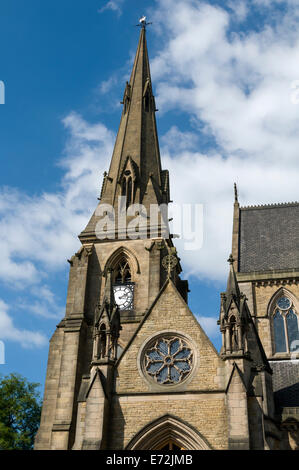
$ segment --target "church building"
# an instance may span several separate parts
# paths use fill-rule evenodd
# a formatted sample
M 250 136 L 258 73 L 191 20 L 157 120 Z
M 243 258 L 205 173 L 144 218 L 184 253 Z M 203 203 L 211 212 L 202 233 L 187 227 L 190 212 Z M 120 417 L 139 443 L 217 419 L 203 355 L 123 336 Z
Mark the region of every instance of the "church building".
M 233 214 L 232 247 L 226 247 L 229 254 L 227 289 L 220 296 L 219 328 L 222 336 L 222 349 L 217 351 L 188 306 L 188 282 L 181 278 L 182 268 L 168 228 L 167 212 L 161 210 L 155 218 L 150 216 L 152 207 L 167 207 L 170 202 L 169 172 L 162 169 L 155 117 L 156 107 L 152 86 L 146 38 L 146 22 L 142 21 L 139 42 L 130 80 L 125 86 L 121 119 L 109 170 L 104 176 L 99 205 L 79 237 L 82 247 L 69 259 L 70 269 L 65 317 L 60 321 L 51 339 L 40 427 L 36 438 L 35 449 L 42 450 L 241 450 L 299 449 L 299 243 L 299 203 L 246 207 L 240 207 L 236 187 Z M 140 223 L 136 234 L 136 204 L 145 209 L 137 213 Z

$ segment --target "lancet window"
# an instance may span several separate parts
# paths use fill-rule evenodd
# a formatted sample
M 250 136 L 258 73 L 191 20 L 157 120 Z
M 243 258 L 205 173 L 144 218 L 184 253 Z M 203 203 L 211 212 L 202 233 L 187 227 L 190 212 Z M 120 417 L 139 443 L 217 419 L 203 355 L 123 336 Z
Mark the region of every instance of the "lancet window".
M 299 322 L 298 313 L 295 308 L 293 301 L 287 295 L 283 295 L 277 299 L 274 306 L 272 315 L 273 315 L 274 346 L 275 353 L 291 353 L 295 351 L 299 351 Z

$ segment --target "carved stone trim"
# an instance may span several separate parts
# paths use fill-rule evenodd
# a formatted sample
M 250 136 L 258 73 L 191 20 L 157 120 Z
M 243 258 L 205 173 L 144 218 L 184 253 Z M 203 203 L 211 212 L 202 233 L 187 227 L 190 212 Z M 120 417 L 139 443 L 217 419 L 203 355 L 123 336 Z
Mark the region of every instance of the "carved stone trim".
M 62 421 L 58 422 L 58 421 L 54 423 L 52 428 L 52 432 L 61 432 L 61 431 L 65 432 L 69 432 L 71 427 L 71 422 L 69 421 Z
M 267 280 L 253 281 L 253 286 L 258 287 L 277 286 L 294 285 L 298 285 L 299 281 L 299 279 L 294 277 L 289 277 L 291 278 L 277 279 L 271 279 Z
M 210 450 L 211 448 L 207 442 L 200 434 L 200 433 L 182 420 L 170 415 L 165 415 L 152 422 L 146 426 L 135 435 L 126 447 L 126 450 L 144 450 L 149 449 L 151 450 L 159 448 L 166 444 L 170 438 L 172 439 L 184 448 L 190 450 Z
M 84 246 L 84 249 L 88 257 L 92 254 L 94 244 L 92 243 L 90 244 L 86 244 L 82 245 Z
M 192 339 L 184 333 L 178 331 L 172 330 L 165 330 L 155 333 L 144 341 L 139 351 L 137 359 L 137 366 L 140 375 L 150 388 L 152 390 L 162 391 L 163 390 L 175 390 L 185 386 L 192 378 L 198 366 L 199 360 L 199 353 Z M 189 371 L 181 377 L 181 380 L 171 383 L 172 382 L 165 383 L 167 382 L 160 383 L 154 380 L 148 373 L 146 369 L 146 355 L 149 350 L 153 348 L 158 341 L 166 338 L 168 340 L 175 338 L 177 338 L 184 344 L 183 347 L 190 350 L 192 357 L 190 355 L 191 362 L 191 366 Z

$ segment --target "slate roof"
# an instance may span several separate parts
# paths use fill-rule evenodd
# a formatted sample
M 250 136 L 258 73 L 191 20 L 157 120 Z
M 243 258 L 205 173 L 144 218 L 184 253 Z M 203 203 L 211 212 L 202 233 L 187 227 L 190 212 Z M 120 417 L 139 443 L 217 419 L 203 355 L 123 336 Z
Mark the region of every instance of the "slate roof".
M 239 272 L 249 273 L 254 271 L 289 270 L 299 268 L 299 202 L 292 203 L 262 206 L 240 207 L 239 252 Z
M 270 364 L 273 371 L 273 389 L 274 393 L 275 401 L 277 408 L 290 407 L 299 407 L 299 361 L 271 361 Z

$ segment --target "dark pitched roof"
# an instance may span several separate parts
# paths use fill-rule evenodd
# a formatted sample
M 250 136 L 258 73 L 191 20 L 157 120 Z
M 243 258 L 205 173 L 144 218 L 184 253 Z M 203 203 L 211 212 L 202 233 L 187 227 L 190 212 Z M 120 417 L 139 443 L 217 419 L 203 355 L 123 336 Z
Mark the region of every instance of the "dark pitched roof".
M 271 361 L 270 365 L 273 371 L 273 389 L 274 393 L 275 401 L 277 408 L 290 407 L 299 407 L 299 363 L 295 361 Z
M 239 251 L 239 272 L 244 272 L 282 270 L 290 270 L 299 268 L 299 203 L 289 203 L 285 204 L 246 207 L 240 208 Z

